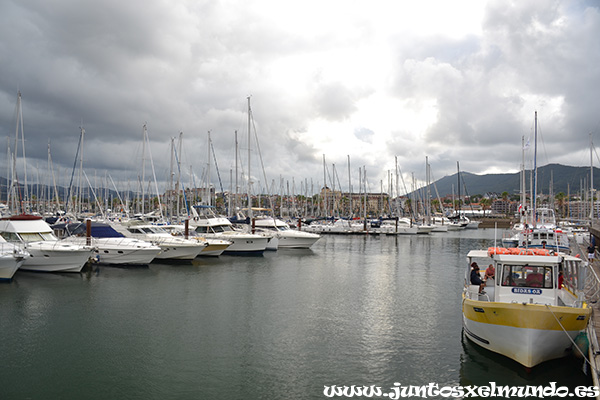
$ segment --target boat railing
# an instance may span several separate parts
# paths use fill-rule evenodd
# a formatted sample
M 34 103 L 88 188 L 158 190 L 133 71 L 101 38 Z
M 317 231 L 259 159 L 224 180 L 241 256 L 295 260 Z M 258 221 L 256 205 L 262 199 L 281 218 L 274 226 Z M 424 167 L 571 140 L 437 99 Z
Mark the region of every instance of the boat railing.
M 588 273 L 587 272 L 586 279 L 584 289 L 584 293 L 586 301 L 590 303 L 597 303 L 600 299 L 600 280 L 598 276 L 591 263 L 587 269 Z
M 488 294 L 484 291 L 484 293 L 479 293 L 479 285 L 468 285 L 465 289 L 465 297 L 466 297 L 471 300 L 487 301 L 490 302 L 491 300 Z
M 7 254 L 11 253 L 15 256 L 24 256 L 27 254 L 24 248 L 22 245 L 5 242 L 0 242 L 0 254 Z

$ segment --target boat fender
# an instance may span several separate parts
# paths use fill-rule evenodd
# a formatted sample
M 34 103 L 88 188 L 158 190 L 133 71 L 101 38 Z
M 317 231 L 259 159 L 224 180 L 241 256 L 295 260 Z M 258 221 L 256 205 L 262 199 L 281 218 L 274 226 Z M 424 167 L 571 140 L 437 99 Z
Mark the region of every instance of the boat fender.
M 575 351 L 574 354 L 577 358 L 582 358 L 584 354 L 588 353 L 589 344 L 589 340 L 586 332 L 580 332 L 576 338 L 575 338 L 574 342 L 577 347 L 579 351 Z

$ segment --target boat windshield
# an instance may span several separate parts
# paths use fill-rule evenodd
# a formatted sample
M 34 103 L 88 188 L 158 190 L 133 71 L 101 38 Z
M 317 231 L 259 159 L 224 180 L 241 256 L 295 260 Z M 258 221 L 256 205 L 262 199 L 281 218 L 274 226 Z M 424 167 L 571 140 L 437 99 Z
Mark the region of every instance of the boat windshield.
M 553 288 L 552 270 L 552 266 L 540 266 L 518 265 L 508 265 L 504 264 L 502 268 L 502 286 L 525 287 L 542 288 L 549 289 Z
M 33 232 L 31 233 L 21 233 L 19 234 L 21 238 L 24 242 L 29 242 L 48 241 L 57 240 L 57 239 L 52 233 L 46 232 Z
M 2 232 L 1 235 L 5 241 L 6 240 L 8 242 L 20 242 L 21 240 L 17 234 L 13 232 Z
M 47 241 L 58 240 L 58 239 L 53 233 L 49 232 L 41 232 L 40 235 L 42 236 L 43 240 Z
M 228 225 L 217 225 L 211 227 L 213 232 L 215 233 L 226 232 L 231 232 L 234 230 Z

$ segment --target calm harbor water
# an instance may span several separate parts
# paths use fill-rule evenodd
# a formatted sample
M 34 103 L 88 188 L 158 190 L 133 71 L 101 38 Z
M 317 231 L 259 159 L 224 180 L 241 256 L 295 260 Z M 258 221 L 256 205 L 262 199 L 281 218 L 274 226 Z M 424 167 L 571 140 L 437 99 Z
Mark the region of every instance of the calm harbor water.
M 83 274 L 49 274 L 18 272 L 13 282 L 0 285 L 0 336 L 2 340 L 2 361 L 0 365 L 0 399 L 324 399 L 324 385 L 374 385 L 389 389 L 396 381 L 406 385 L 467 385 L 472 384 L 545 385 L 553 381 L 565 386 L 592 385 L 591 380 L 583 371 L 582 361 L 573 357 L 543 364 L 529 372 L 515 363 L 477 347 L 462 337 L 460 301 L 466 253 L 471 249 L 493 245 L 494 230 L 484 229 L 416 236 L 325 236 L 309 250 L 281 250 L 258 257 L 225 256 L 197 260 L 192 264 L 152 264 L 147 268 L 94 267 Z

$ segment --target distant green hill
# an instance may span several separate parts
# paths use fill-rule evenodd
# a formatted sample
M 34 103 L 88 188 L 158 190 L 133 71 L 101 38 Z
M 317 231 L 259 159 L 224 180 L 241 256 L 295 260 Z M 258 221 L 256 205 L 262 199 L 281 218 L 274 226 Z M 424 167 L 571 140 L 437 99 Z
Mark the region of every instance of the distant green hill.
M 554 194 L 561 192 L 573 195 L 581 191 L 583 185 L 589 189 L 590 167 L 576 167 L 557 164 L 549 164 L 538 168 L 538 193 L 549 193 L 551 178 L 553 182 L 553 190 Z M 520 186 L 520 173 L 506 174 L 496 174 L 478 175 L 467 172 L 460 172 L 464 184 L 461 188 L 461 194 L 465 194 L 465 187 L 468 194 L 472 196 L 477 194 L 496 193 L 500 194 L 505 191 L 511 194 L 519 194 Z M 457 174 L 438 179 L 435 183 L 440 196 L 446 196 L 458 193 L 457 184 Z M 600 189 L 600 169 L 594 167 L 594 188 Z M 530 172 L 526 170 L 526 184 L 529 189 L 530 182 Z

